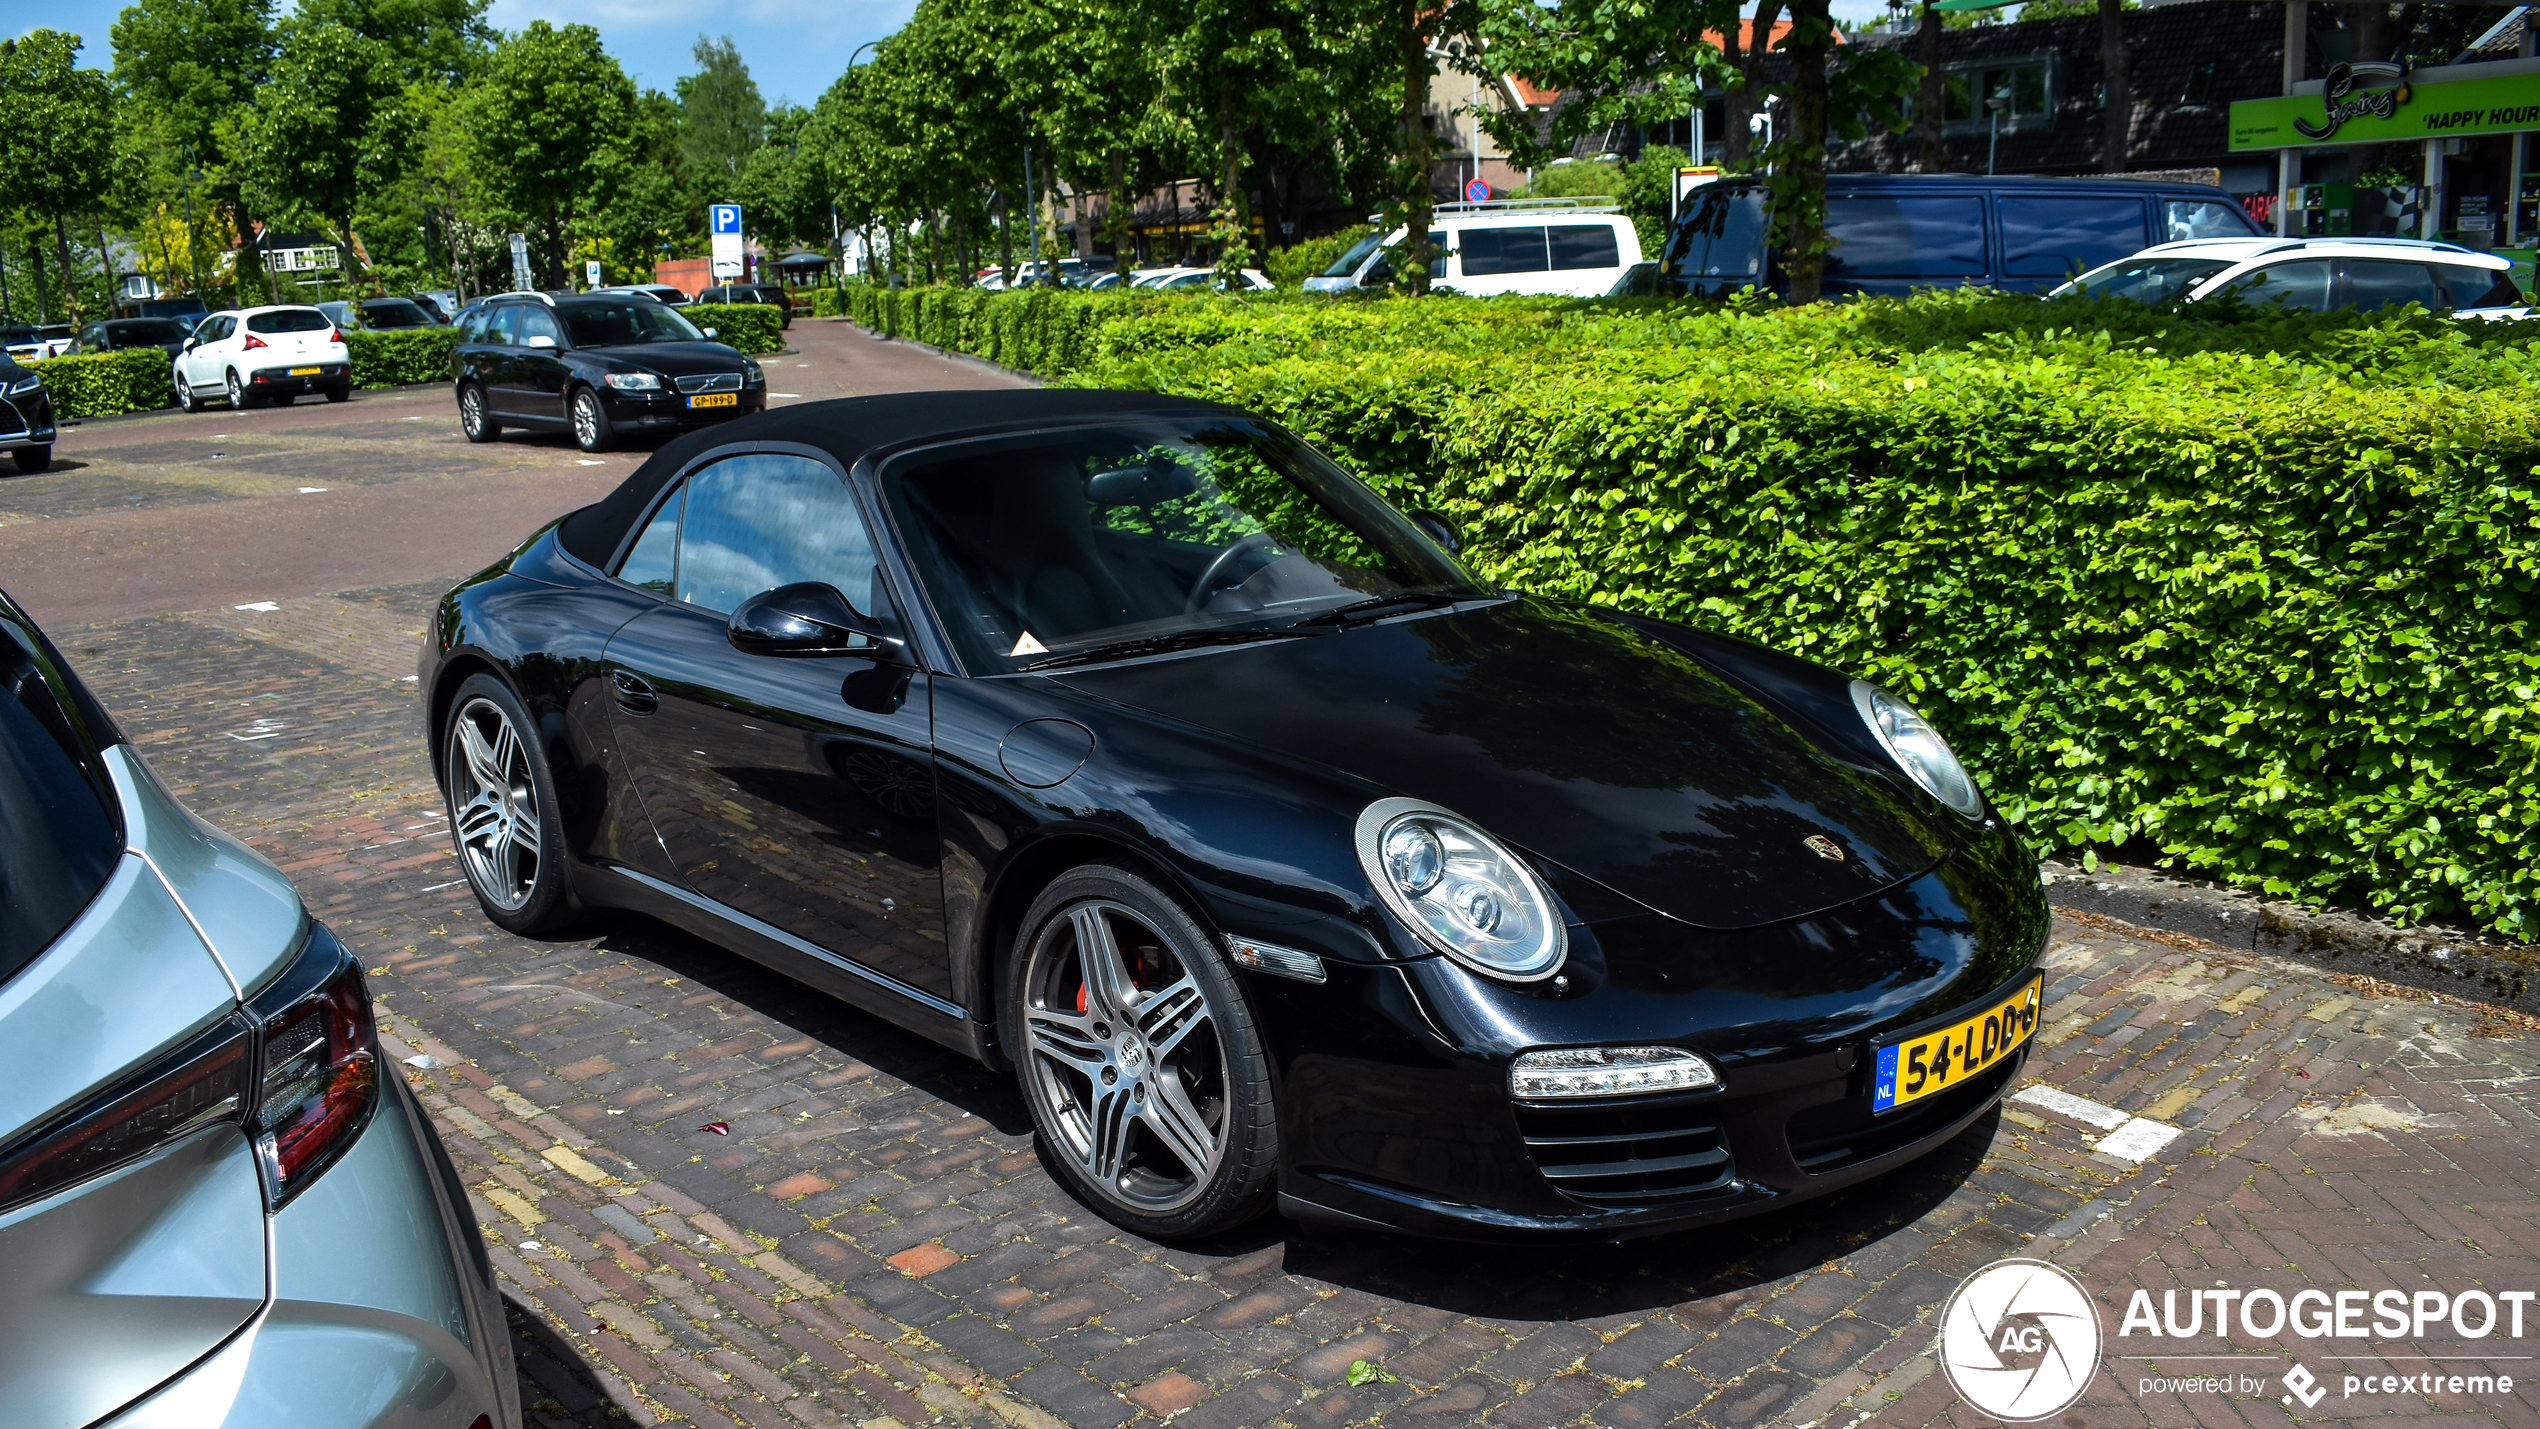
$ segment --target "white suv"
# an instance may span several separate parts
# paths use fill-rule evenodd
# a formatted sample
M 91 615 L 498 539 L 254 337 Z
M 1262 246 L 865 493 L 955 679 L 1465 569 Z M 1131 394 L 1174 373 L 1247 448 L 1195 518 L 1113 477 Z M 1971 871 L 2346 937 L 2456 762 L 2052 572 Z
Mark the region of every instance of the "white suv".
M 2349 306 L 2366 309 L 2414 302 L 2429 311 L 2481 318 L 2523 317 L 2525 299 L 2511 278 L 2508 259 L 2447 243 L 2391 238 L 2336 237 L 2203 239 L 2160 244 L 2083 274 L 2053 291 L 2052 297 L 2081 292 L 2159 303 L 2182 297 L 2197 302 L 2231 291 L 2250 300 L 2321 312 Z
M 238 410 L 267 401 L 287 404 L 294 396 L 322 392 L 331 403 L 348 400 L 351 387 L 349 352 L 335 323 L 316 307 L 295 305 L 258 307 L 217 312 L 202 319 L 173 361 L 172 381 L 180 408 L 197 412 L 206 398 L 221 397 Z
M 1562 201 L 1513 201 L 1438 205 L 1430 229 L 1432 286 L 1468 295 L 1533 294 L 1604 297 L 1643 257 L 1635 226 L 1621 214 Z M 1398 227 L 1386 234 L 1371 235 L 1350 249 L 1323 274 L 1303 283 L 1308 292 L 1338 292 L 1383 286 L 1393 272 L 1383 248 L 1404 241 L 1408 231 Z

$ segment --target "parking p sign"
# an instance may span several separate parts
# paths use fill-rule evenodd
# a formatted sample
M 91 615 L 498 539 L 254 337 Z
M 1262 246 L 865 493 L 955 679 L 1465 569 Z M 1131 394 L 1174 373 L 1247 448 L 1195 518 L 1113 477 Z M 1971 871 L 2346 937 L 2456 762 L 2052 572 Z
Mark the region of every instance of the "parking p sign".
M 716 279 L 727 279 L 739 276 L 744 268 L 743 255 L 742 210 L 739 204 L 718 203 L 709 205 L 709 223 L 712 247 L 711 256 L 711 270 Z

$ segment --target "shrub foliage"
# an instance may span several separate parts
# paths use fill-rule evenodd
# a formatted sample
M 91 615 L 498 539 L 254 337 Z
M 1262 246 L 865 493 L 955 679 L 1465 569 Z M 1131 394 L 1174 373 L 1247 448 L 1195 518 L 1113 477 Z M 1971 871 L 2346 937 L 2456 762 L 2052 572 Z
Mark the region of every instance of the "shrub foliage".
M 172 364 L 165 351 L 151 346 L 96 353 L 81 353 L 31 361 L 21 364 L 44 380 L 58 419 L 82 418 L 162 408 L 173 404 Z
M 1904 690 L 1939 722 L 2003 807 L 2044 849 L 2145 856 L 2281 897 L 2377 908 L 2403 918 L 2464 917 L 2523 940 L 2540 937 L 2540 863 L 2525 833 L 2540 820 L 2540 593 L 2540 324 L 2466 325 L 2420 315 L 2201 313 L 1963 293 L 1787 309 L 1541 300 L 1387 300 L 1357 303 L 1030 291 L 850 289 L 850 314 L 861 324 L 1078 383 L 1188 393 L 1262 410 L 1320 444 L 1399 501 L 1449 513 L 1477 570 L 1509 586 L 1631 608 L 1761 641 Z
M 765 354 L 781 351 L 786 345 L 782 334 L 783 312 L 777 306 L 762 304 L 703 304 L 684 309 L 686 316 L 699 327 L 716 329 L 717 340 L 748 354 Z
M 355 387 L 378 387 L 445 382 L 450 379 L 451 357 L 456 344 L 457 328 L 437 327 L 384 330 L 349 330 L 342 332 L 350 359 Z

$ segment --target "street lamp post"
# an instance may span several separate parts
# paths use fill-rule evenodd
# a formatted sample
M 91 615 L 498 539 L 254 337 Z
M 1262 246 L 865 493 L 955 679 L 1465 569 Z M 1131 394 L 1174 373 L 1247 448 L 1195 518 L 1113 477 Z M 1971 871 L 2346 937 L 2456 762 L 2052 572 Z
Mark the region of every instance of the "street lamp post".
M 2000 96 L 1987 98 L 1986 105 L 1989 117 L 1988 176 L 1994 176 L 1996 169 L 1996 159 L 1998 152 L 1999 121 L 2004 102 Z

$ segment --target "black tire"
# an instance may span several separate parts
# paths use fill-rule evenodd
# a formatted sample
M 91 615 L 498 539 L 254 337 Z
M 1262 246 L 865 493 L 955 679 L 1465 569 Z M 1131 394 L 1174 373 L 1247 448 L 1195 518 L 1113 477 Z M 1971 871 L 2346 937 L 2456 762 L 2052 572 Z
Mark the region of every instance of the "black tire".
M 459 417 L 463 435 L 472 443 L 488 443 L 499 439 L 502 429 L 486 408 L 483 390 L 478 384 L 468 383 L 460 386 L 458 394 Z
M 20 474 L 34 474 L 46 470 L 51 463 L 52 449 L 50 444 L 13 449 L 12 456 L 15 468 Z
M 327 387 L 324 394 L 329 403 L 341 403 L 349 400 L 351 393 L 349 382 Z
M 586 386 L 576 389 L 571 401 L 571 422 L 578 446 L 586 452 L 599 453 L 615 449 L 619 439 L 604 403 L 593 388 Z
M 233 410 L 244 411 L 255 405 L 255 401 L 235 370 L 227 372 L 225 380 L 225 396 Z
M 491 674 L 479 673 L 461 684 L 435 737 L 441 752 L 441 785 L 462 873 L 488 919 L 511 932 L 534 935 L 568 925 L 580 911 L 572 890 L 555 784 L 534 724 L 508 686 Z M 498 731 L 507 724 L 512 737 L 506 742 Z M 518 835 L 534 832 L 534 848 Z
M 1078 866 L 1053 881 L 1031 905 L 1004 973 L 1001 1027 L 1046 1159 L 1082 1199 L 1114 1223 L 1155 1240 L 1183 1240 L 1216 1235 L 1257 1218 L 1272 1207 L 1278 1158 L 1277 1120 L 1267 1060 L 1249 1005 L 1207 928 L 1184 904 L 1131 864 L 1103 862 Z M 1086 976 L 1080 950 L 1088 919 L 1100 924 L 1127 983 L 1123 996 L 1100 990 L 1103 978 Z M 1172 1137 L 1175 1128 L 1215 1160 L 1202 1171 Z M 1131 1008 L 1126 1016 L 1105 1012 L 1113 1000 Z

